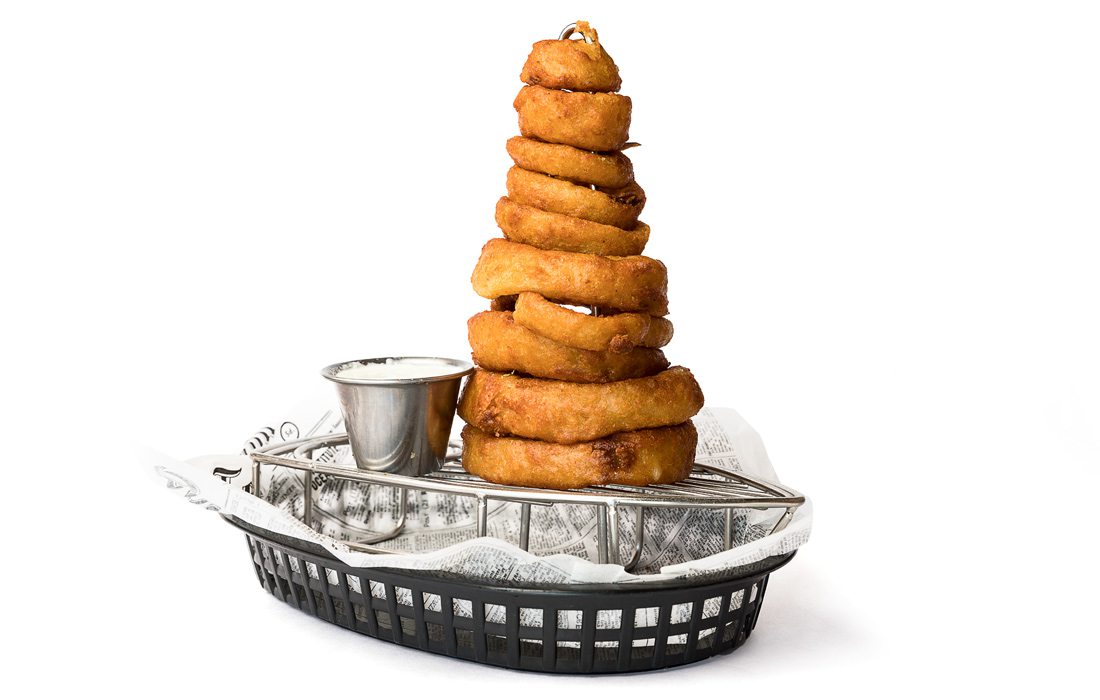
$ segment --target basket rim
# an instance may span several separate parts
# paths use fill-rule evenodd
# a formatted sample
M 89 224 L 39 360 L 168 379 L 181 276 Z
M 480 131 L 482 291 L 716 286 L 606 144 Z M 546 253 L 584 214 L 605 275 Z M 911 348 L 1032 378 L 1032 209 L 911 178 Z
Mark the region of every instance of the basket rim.
M 297 551 L 311 558 L 321 559 L 331 563 L 330 569 L 347 572 L 379 572 L 429 583 L 443 583 L 487 590 L 497 593 L 535 593 L 572 595 L 590 593 L 618 593 L 702 589 L 720 585 L 724 587 L 742 581 L 747 584 L 782 568 L 793 559 L 797 551 L 771 557 L 735 570 L 735 574 L 731 576 L 704 577 L 699 580 L 672 579 L 661 581 L 629 583 L 529 584 L 520 585 L 469 578 L 435 570 L 406 569 L 387 567 L 357 567 L 346 564 L 315 544 L 272 532 L 225 514 L 221 517 L 233 526 L 270 546 Z

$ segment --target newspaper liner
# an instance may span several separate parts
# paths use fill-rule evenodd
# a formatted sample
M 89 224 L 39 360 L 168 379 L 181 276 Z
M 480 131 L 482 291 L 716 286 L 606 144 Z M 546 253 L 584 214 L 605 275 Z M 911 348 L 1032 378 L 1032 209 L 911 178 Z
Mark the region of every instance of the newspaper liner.
M 470 578 L 500 583 L 553 585 L 607 583 L 632 583 L 709 578 L 797 549 L 808 540 L 813 515 L 808 499 L 783 531 L 768 535 L 783 510 L 735 510 L 732 549 L 723 550 L 724 511 L 700 509 L 647 509 L 645 517 L 645 538 L 639 567 L 631 574 L 620 565 L 596 564 L 596 506 L 568 504 L 532 508 L 529 553 L 512 544 L 519 538 L 519 504 L 497 502 L 490 511 L 486 537 L 476 538 L 476 500 L 459 495 L 410 492 L 405 532 L 382 545 L 404 554 L 366 554 L 350 550 L 344 543 L 392 528 L 397 516 L 397 489 L 374 487 L 322 475 L 314 475 L 313 529 L 301 522 L 303 512 L 302 475 L 293 469 L 265 466 L 259 499 L 242 490 L 252 477 L 248 454 L 207 456 L 181 462 L 147 450 L 140 459 L 180 495 L 200 507 L 234 517 L 265 530 L 318 545 L 349 566 L 442 571 Z M 731 408 L 705 408 L 694 420 L 699 433 L 697 461 L 779 483 L 759 435 Z M 301 405 L 288 420 L 256 433 L 245 448 L 247 454 L 270 443 L 342 431 L 340 412 L 316 402 Z M 346 446 L 324 452 L 319 458 L 337 464 L 355 464 Z M 634 533 L 634 509 L 623 509 L 621 532 Z M 608 611 L 596 627 L 618 627 L 617 611 Z M 523 625 L 541 626 L 541 610 L 531 610 Z M 703 617 L 718 614 L 718 597 L 705 603 Z M 486 607 L 486 620 L 503 622 L 504 611 Z M 566 628 L 581 624 L 561 610 L 558 625 Z M 455 614 L 470 616 L 469 601 L 455 601 Z M 647 624 L 655 610 L 639 609 L 637 624 Z M 371 582 L 372 596 L 385 598 L 384 586 Z M 349 576 L 349 584 L 356 593 L 362 591 L 359 577 Z M 408 590 L 398 590 L 398 603 L 411 604 Z M 632 537 L 624 537 L 622 556 L 629 557 Z M 439 610 L 439 599 L 424 601 L 429 610 Z M 672 616 L 690 618 L 690 604 Z M 317 580 L 319 571 L 308 563 L 307 574 Z M 732 611 L 743 602 L 736 596 L 729 604 Z M 329 583 L 337 584 L 335 572 L 328 571 Z

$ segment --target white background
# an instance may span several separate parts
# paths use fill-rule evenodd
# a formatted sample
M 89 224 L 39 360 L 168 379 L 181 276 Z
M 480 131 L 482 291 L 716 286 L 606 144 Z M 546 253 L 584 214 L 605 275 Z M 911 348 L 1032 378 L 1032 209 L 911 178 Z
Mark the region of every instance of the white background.
M 1096 650 L 1095 504 L 1100 450 L 1097 236 L 1100 232 L 1100 17 L 1091 3 L 1004 2 L 668 4 L 616 3 L 251 3 L 4 3 L 0 12 L 0 233 L 3 237 L 4 415 L 9 451 L 3 588 L 8 690 L 158 695 L 349 696 L 386 690 L 571 693 L 896 695 L 1078 691 Z M 316 370 L 335 360 L 403 353 L 466 356 L 465 318 L 485 306 L 467 282 L 481 245 L 496 233 L 492 213 L 509 165 L 503 142 L 517 131 L 511 103 L 529 46 L 579 17 L 590 18 L 622 70 L 624 92 L 634 99 L 634 160 L 653 234 L 647 253 L 668 264 L 676 337 L 668 356 L 694 370 L 711 405 L 736 407 L 761 433 L 782 479 L 815 499 L 815 535 L 788 567 L 774 575 L 757 631 L 736 654 L 680 670 L 615 679 L 553 678 L 501 671 L 400 649 L 312 621 L 260 591 L 238 532 L 158 489 L 129 458 L 136 441 L 178 456 L 238 451 L 244 439 L 300 397 L 327 390 Z

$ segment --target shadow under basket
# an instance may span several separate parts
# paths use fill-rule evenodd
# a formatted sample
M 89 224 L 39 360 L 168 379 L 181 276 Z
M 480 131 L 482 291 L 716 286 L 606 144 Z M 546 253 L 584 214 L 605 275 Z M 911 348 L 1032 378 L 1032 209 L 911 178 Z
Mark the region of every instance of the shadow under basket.
M 589 674 L 644 671 L 683 665 L 735 650 L 747 640 L 758 619 L 770 573 L 789 562 L 794 553 L 766 559 L 731 578 L 692 584 L 676 581 L 647 584 L 593 584 L 562 587 L 514 586 L 477 582 L 440 572 L 350 567 L 310 543 L 290 539 L 226 518 L 245 533 L 259 583 L 276 598 L 307 614 L 370 637 L 429 652 L 505 668 L 554 673 Z

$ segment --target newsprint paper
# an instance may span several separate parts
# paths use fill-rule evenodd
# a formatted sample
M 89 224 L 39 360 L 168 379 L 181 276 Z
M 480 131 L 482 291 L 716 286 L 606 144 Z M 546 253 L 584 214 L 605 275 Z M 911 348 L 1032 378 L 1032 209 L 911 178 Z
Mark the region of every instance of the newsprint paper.
M 808 541 L 812 518 L 810 502 L 800 507 L 785 530 L 768 535 L 784 509 L 735 509 L 732 549 L 723 550 L 724 511 L 700 509 L 646 509 L 641 561 L 632 574 L 619 565 L 597 564 L 597 519 L 594 505 L 532 505 L 529 552 L 519 548 L 519 505 L 491 501 L 486 537 L 476 538 L 476 500 L 472 497 L 409 491 L 405 532 L 378 545 L 403 554 L 366 554 L 350 550 L 343 542 L 360 540 L 393 527 L 398 514 L 397 489 L 360 484 L 321 475 L 313 477 L 314 508 L 311 528 L 303 524 L 303 475 L 289 468 L 265 466 L 259 499 L 243 489 L 251 480 L 250 452 L 274 443 L 343 431 L 339 409 L 314 403 L 301 405 L 287 420 L 272 424 L 252 436 L 241 454 L 208 456 L 180 462 L 150 450 L 142 450 L 139 461 L 158 478 L 159 483 L 203 509 L 230 515 L 262 529 L 319 545 L 350 566 L 444 571 L 484 581 L 519 584 L 623 583 L 711 577 L 736 570 L 772 556 L 789 553 Z M 699 433 L 697 461 L 779 483 L 758 434 L 732 409 L 706 407 L 694 420 Z M 620 516 L 621 558 L 626 562 L 634 551 L 635 509 L 623 508 Z M 353 459 L 346 446 L 323 453 L 322 460 L 353 466 Z

